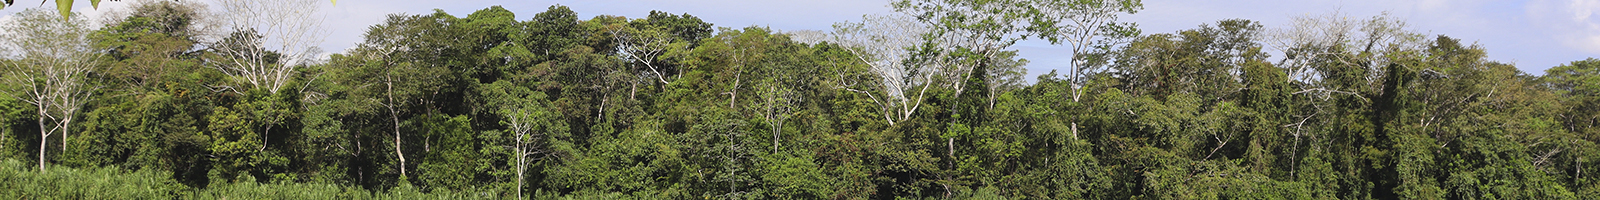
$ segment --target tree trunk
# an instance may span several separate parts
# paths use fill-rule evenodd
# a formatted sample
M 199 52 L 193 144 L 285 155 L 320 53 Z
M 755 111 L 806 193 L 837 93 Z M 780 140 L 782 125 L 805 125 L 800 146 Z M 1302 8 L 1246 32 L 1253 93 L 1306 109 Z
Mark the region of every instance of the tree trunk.
M 395 104 L 393 94 L 393 82 L 391 77 L 387 74 L 385 74 L 385 78 L 387 89 L 386 95 L 388 98 L 389 102 L 386 106 L 390 112 L 393 123 L 393 129 L 395 153 L 399 161 L 400 167 L 400 172 L 402 176 L 407 176 L 406 167 L 406 161 L 401 148 L 401 140 L 400 123 L 398 119 L 398 114 L 395 108 Z
M 1071 122 L 1071 126 L 1070 128 L 1072 132 L 1074 141 L 1075 140 L 1078 139 L 1078 130 L 1077 125 L 1075 122 Z
M 39 168 L 42 172 L 45 168 L 45 145 L 47 144 L 47 140 L 43 139 L 43 136 L 40 142 L 39 155 Z
M 70 123 L 71 119 L 70 120 L 70 114 L 68 114 L 69 116 L 64 119 L 58 127 L 62 129 L 61 132 L 63 133 L 62 135 L 61 144 L 62 153 L 66 152 L 67 142 L 68 124 Z
M 51 130 L 45 130 L 45 117 L 38 117 L 38 171 L 45 171 L 45 144 L 50 144 L 50 133 L 45 132 Z
M 401 138 L 399 128 L 399 124 L 398 120 L 397 115 L 391 106 L 391 117 L 394 121 L 394 130 L 395 140 L 394 138 L 395 146 L 395 152 L 399 160 L 400 166 L 400 171 L 402 176 L 406 176 L 406 162 L 402 151 L 401 150 Z
M 781 134 L 781 130 L 776 126 L 775 126 L 773 134 L 774 137 L 773 142 L 773 151 L 776 155 L 779 150 L 779 145 Z M 781 126 L 781 122 L 780 121 L 780 125 L 777 126 Z
M 45 129 L 44 122 L 44 116 L 43 118 L 44 110 L 40 108 L 40 115 L 37 121 L 40 131 L 41 136 L 38 156 L 39 168 L 42 172 L 45 168 L 45 155 L 46 151 L 47 139 L 50 134 L 48 132 L 54 130 Z
M 736 77 L 735 82 L 732 89 L 730 89 L 729 94 L 730 92 L 729 108 L 735 108 L 735 104 L 737 96 L 737 91 L 739 87 L 741 79 L 742 73 L 738 71 L 736 71 Z
M 258 152 L 264 152 L 265 148 L 269 142 L 269 135 L 272 129 L 278 121 L 274 119 L 266 122 L 267 124 L 265 128 L 261 133 L 263 138 L 263 142 L 259 148 L 258 147 Z M 272 111 L 275 106 L 275 100 L 269 100 L 272 98 L 269 98 L 266 111 L 268 115 L 277 115 Z M 271 119 L 276 116 L 265 116 L 269 119 Z M 276 94 L 276 92 L 273 93 Z
M 954 161 L 958 159 L 954 156 L 954 152 L 953 145 L 954 137 L 952 137 L 947 139 L 947 149 L 948 147 L 947 155 L 950 159 L 948 162 L 949 166 L 948 166 L 951 170 L 955 170 L 954 164 Z
M 516 152 L 517 156 L 516 160 L 517 164 L 517 196 L 518 200 L 523 199 L 523 187 L 525 176 L 525 171 L 526 165 L 525 160 L 525 153 L 523 147 L 520 134 L 517 138 L 518 139 L 517 143 Z
M 776 114 L 774 114 L 773 104 L 775 104 L 774 97 L 772 96 L 768 96 L 766 105 L 767 111 L 766 115 L 769 125 L 772 129 L 773 137 L 773 154 L 777 154 L 779 149 L 779 141 L 781 132 L 779 129 L 782 123 L 781 122 L 775 123 L 771 123 L 778 120 Z M 775 88 L 769 86 L 769 91 L 776 90 Z

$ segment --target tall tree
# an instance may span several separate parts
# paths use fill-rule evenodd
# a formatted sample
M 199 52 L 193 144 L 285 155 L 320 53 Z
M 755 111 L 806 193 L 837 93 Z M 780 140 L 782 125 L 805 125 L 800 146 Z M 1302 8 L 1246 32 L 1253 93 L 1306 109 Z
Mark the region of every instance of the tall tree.
M 922 37 L 930 31 L 930 27 L 907 16 L 899 15 L 867 15 L 859 22 L 845 22 L 835 24 L 833 32 L 820 40 L 844 46 L 854 55 L 856 60 L 869 66 L 869 70 L 875 77 L 864 78 L 854 77 L 840 77 L 840 83 L 848 84 L 839 86 L 843 89 L 863 94 L 879 105 L 886 122 L 892 125 L 910 118 L 924 102 L 929 88 L 939 85 L 934 78 L 942 71 L 931 66 L 907 63 L 913 53 L 912 48 L 923 42 Z
M 383 24 L 372 26 L 366 34 L 364 42 L 360 44 L 338 63 L 339 67 L 350 67 L 337 70 L 340 81 L 360 82 L 368 84 L 352 88 L 351 92 L 371 104 L 380 106 L 386 111 L 389 124 L 386 128 L 392 137 L 393 151 L 399 165 L 398 170 L 402 176 L 407 175 L 407 161 L 403 148 L 404 137 L 402 124 L 417 112 L 434 112 L 422 109 L 446 87 L 455 77 L 445 67 L 436 65 L 436 61 L 425 60 L 437 55 L 428 48 L 446 44 L 429 34 L 448 31 L 447 24 L 441 24 L 440 19 L 450 20 L 455 17 L 432 15 L 391 15 Z
M 1067 55 L 1070 60 L 1067 77 L 1077 87 L 1072 95 L 1074 102 L 1081 98 L 1085 82 L 1089 80 L 1091 75 L 1105 69 L 1103 63 L 1109 60 L 1103 55 L 1115 46 L 1141 34 L 1134 23 L 1119 21 L 1119 17 L 1125 14 L 1134 14 L 1143 8 L 1142 0 L 1033 0 L 1026 2 L 1019 2 L 1029 7 L 1026 12 L 1033 21 L 1027 25 L 1027 30 L 1034 32 L 1041 38 L 1048 40 L 1053 44 L 1059 45 L 1064 43 L 1070 46 L 1071 54 Z
M 9 73 L 2 77 L 5 82 L 5 93 L 24 102 L 34 105 L 38 114 L 37 123 L 40 130 L 39 168 L 43 170 L 45 166 L 45 150 L 47 138 L 58 130 L 62 137 L 62 150 L 66 150 L 66 140 L 73 121 L 78 111 L 89 99 L 98 86 L 89 85 L 88 80 L 94 67 L 98 64 L 101 51 L 94 48 L 88 36 L 90 32 L 88 23 L 81 17 L 63 19 L 52 16 L 44 10 L 31 9 L 20 13 L 16 19 L 4 25 L 8 32 L 3 40 L 8 45 L 18 48 L 21 58 L 7 64 L 6 69 Z M 54 125 L 47 128 L 46 123 Z
M 1589 58 L 1584 60 L 1575 61 L 1546 70 L 1546 74 L 1543 78 L 1549 87 L 1565 98 L 1561 99 L 1565 104 L 1570 105 L 1568 113 L 1561 115 L 1568 131 L 1588 136 L 1588 140 L 1600 142 L 1600 118 L 1600 59 Z
M 565 145 L 555 138 L 564 138 L 569 135 L 566 124 L 560 119 L 560 115 L 547 108 L 546 97 L 543 93 L 530 90 L 524 87 L 513 84 L 509 81 L 498 81 L 489 85 L 485 89 L 488 94 L 497 105 L 494 112 L 503 116 L 501 123 L 507 127 L 507 133 L 512 135 L 508 139 L 512 139 L 510 151 L 515 172 L 517 197 L 522 198 L 524 183 L 528 178 L 529 166 L 548 159 L 553 160 L 566 151 L 572 151 L 570 145 Z
M 950 78 L 954 80 L 965 80 L 966 72 L 978 65 L 987 65 L 1007 48 L 1019 41 L 1034 37 L 1048 39 L 1054 44 L 1069 43 L 1073 45 L 1072 70 L 1067 76 L 1076 86 L 1070 97 L 1076 102 L 1081 98 L 1083 82 L 1087 80 L 1091 67 L 1106 59 L 1093 56 L 1094 52 L 1105 52 L 1124 39 L 1139 35 L 1132 23 L 1118 22 L 1117 17 L 1125 13 L 1132 14 L 1143 8 L 1143 4 L 1137 0 L 1107 0 L 1085 1 L 1057 0 L 1010 0 L 988 1 L 960 0 L 903 0 L 894 2 L 893 6 L 899 11 L 908 13 L 933 26 L 934 30 L 927 38 L 933 45 L 929 52 L 946 52 L 941 56 L 932 56 L 934 61 L 942 61 L 954 72 Z M 965 81 L 955 81 L 954 89 L 958 95 L 963 91 Z M 963 61 L 963 56 L 971 59 Z

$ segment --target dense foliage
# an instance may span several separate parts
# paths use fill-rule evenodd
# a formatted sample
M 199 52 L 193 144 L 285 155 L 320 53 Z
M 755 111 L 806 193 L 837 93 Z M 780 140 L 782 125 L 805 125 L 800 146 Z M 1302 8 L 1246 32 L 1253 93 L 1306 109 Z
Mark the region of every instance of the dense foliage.
M 89 35 L 103 53 L 89 80 L 96 89 L 61 144 L 38 142 L 45 124 L 31 104 L 10 98 L 0 99 L 0 189 L 0 196 L 75 198 L 256 198 L 279 199 L 453 198 L 760 199 L 1020 198 L 1041 199 L 1568 199 L 1600 197 L 1600 83 L 1600 59 L 1577 61 L 1534 75 L 1486 58 L 1487 50 L 1443 35 L 1402 40 L 1360 40 L 1294 44 L 1274 63 L 1265 50 L 1267 28 L 1248 20 L 1227 20 L 1173 33 L 1137 35 L 1085 57 L 1084 66 L 1105 68 L 1076 80 L 1051 73 L 1023 83 L 1016 73 L 998 73 L 1020 66 L 1013 52 L 961 54 L 973 69 L 917 83 L 926 90 L 914 112 L 896 112 L 881 99 L 918 92 L 894 94 L 880 90 L 884 79 L 850 47 L 833 42 L 800 42 L 790 34 L 760 27 L 718 28 L 691 15 L 656 12 L 637 19 L 603 15 L 584 20 L 567 7 L 553 6 L 524 20 L 497 6 L 459 17 L 441 11 L 418 15 L 394 15 L 369 29 L 362 44 L 324 61 L 297 67 L 289 87 L 278 91 L 224 87 L 237 80 L 211 67 L 224 59 L 190 27 L 196 9 L 173 3 L 153 3 Z M 222 38 L 252 37 L 246 30 Z M 50 165 L 33 170 L 37 157 Z M 913 55 L 906 59 L 946 59 Z

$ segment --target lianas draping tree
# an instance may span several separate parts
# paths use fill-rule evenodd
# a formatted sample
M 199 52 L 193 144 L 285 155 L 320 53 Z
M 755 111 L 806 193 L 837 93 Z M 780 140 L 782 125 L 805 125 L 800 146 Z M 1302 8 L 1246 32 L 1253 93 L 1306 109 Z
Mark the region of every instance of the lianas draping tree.
M 990 97 L 987 109 L 994 105 L 996 89 L 1001 89 L 998 84 L 990 84 L 992 79 L 1011 80 L 1002 76 L 988 76 L 1021 73 L 1006 73 L 1009 69 L 997 64 L 1011 62 L 1001 56 L 1015 54 L 1005 50 L 1017 42 L 1032 37 L 1047 39 L 1054 44 L 1069 43 L 1074 47 L 1067 81 L 1075 86 L 1069 97 L 1077 103 L 1092 69 L 1106 59 L 1095 56 L 1098 52 L 1106 52 L 1120 40 L 1138 35 L 1138 31 L 1131 24 L 1116 21 L 1118 15 L 1135 13 L 1143 7 L 1140 1 L 1061 1 L 1043 0 L 991 1 L 931 0 L 926 1 L 896 1 L 892 4 L 897 10 L 913 16 L 928 26 L 928 32 L 923 34 L 924 43 L 914 46 L 913 60 L 918 61 L 911 65 L 930 65 L 944 73 L 939 76 L 956 98 L 962 98 L 972 84 L 980 84 L 977 94 Z M 982 124 L 982 118 L 970 115 L 979 113 L 953 103 L 949 105 L 950 125 L 940 137 L 946 139 L 947 168 L 955 168 L 956 153 L 955 140 L 959 137 L 974 137 L 968 128 Z M 953 189 L 949 183 L 942 183 L 948 197 Z M 1076 138 L 1077 122 L 1070 122 L 1070 126 Z M 962 112 L 967 112 L 967 119 L 962 119 Z
M 523 16 L 495 6 L 457 17 L 448 13 L 396 14 L 367 29 L 362 42 L 323 61 L 306 58 L 305 48 L 285 48 L 264 28 L 237 26 L 195 1 L 142 1 L 97 29 L 86 29 L 87 61 L 73 86 L 25 76 L 49 70 L 36 55 L 4 54 L 6 89 L 71 86 L 83 101 L 41 107 L 25 98 L 0 99 L 0 160 L 0 183 L 0 196 L 81 198 L 446 199 L 478 198 L 581 199 L 864 199 L 919 198 L 984 199 L 1390 199 L 1575 199 L 1600 195 L 1595 138 L 1596 60 L 1580 60 L 1534 75 L 1486 58 L 1491 51 L 1457 38 L 1421 35 L 1388 15 L 1366 18 L 1335 14 L 1298 17 L 1284 27 L 1233 18 L 1169 33 L 1142 34 L 1116 18 L 1140 10 L 1137 1 L 895 1 L 901 13 L 868 16 L 827 31 L 779 31 L 761 27 L 719 28 L 692 15 L 652 12 L 636 17 L 601 15 L 586 19 L 564 5 Z M 1014 42 L 1039 38 L 1074 48 L 1066 74 L 1047 73 L 1027 83 Z M 58 24 L 50 13 L 36 10 L 12 25 Z M 72 133 L 60 153 L 46 148 L 63 129 Z M 7 41 L 57 42 L 42 36 L 8 35 Z M 251 69 L 270 71 L 264 80 L 244 76 Z M 35 171 L 31 161 L 61 166 Z M 7 90 L 24 98 L 35 90 Z M 63 115 L 64 104 L 82 111 Z
M 292 149 L 275 146 L 273 139 L 283 140 L 294 130 L 285 130 L 298 118 L 299 102 L 301 90 L 292 89 L 299 78 L 317 79 L 317 74 L 304 74 L 301 69 L 315 63 L 316 46 L 325 35 L 321 26 L 322 18 L 316 13 L 321 4 L 308 0 L 264 1 L 228 1 L 217 1 L 216 20 L 229 31 L 210 45 L 205 64 L 226 76 L 230 80 L 211 84 L 212 90 L 220 92 L 231 92 L 241 98 L 236 104 L 215 110 L 216 114 L 208 117 L 215 125 L 206 126 L 213 137 L 211 149 L 219 154 L 217 158 L 225 166 L 241 169 L 269 166 L 286 166 L 288 160 L 281 153 Z

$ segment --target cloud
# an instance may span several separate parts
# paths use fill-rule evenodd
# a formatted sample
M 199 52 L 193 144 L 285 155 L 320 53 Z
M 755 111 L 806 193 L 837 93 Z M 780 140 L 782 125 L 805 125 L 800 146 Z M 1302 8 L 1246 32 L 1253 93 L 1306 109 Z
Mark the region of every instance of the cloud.
M 1556 38 L 1564 45 L 1592 54 L 1600 54 L 1600 12 L 1600 0 L 1531 0 L 1526 8 L 1530 22 L 1555 33 Z

